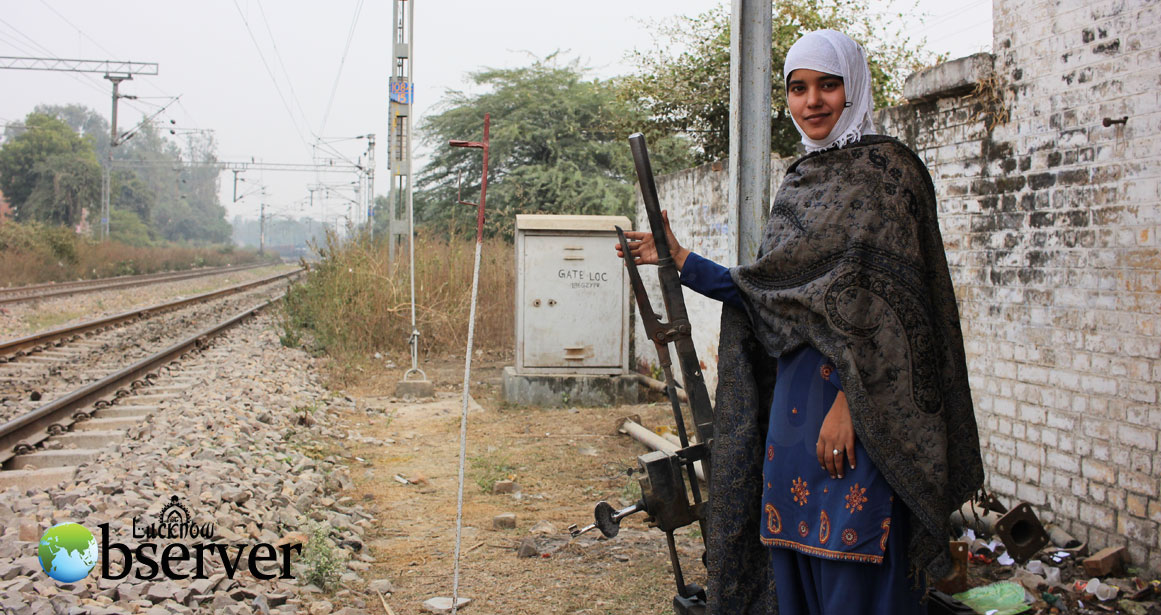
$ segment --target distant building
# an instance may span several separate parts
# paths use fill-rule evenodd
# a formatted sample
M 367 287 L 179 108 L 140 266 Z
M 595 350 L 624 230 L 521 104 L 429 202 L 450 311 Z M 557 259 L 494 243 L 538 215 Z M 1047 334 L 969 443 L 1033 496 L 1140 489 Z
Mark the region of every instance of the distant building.
M 13 210 L 1 191 L 0 192 L 0 223 L 14 219 L 14 212 Z

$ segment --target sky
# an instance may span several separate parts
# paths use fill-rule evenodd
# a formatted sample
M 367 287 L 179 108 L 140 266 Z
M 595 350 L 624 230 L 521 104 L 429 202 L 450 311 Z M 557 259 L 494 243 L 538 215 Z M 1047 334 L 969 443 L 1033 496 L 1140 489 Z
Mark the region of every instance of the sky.
M 311 163 L 317 135 L 350 161 L 366 153 L 367 141 L 356 136 L 376 134 L 376 194 L 386 192 L 387 82 L 392 70 L 390 55 L 392 1 L 338 0 L 323 3 L 300 0 L 115 0 L 0 0 L 0 56 L 157 62 L 157 76 L 139 76 L 122 84 L 120 91 L 140 98 L 120 101 L 118 128 L 123 132 L 179 95 L 156 119 L 183 130 L 213 130 L 220 160 Z M 722 3 L 714 0 L 590 0 L 581 4 L 535 0 L 409 0 L 416 3 L 413 64 L 417 121 L 438 107 L 441 96 L 449 90 L 470 90 L 467 73 L 485 67 L 518 67 L 558 51 L 590 68 L 592 77 L 607 78 L 632 72 L 627 56 L 633 49 L 652 49 L 655 25 L 682 15 L 695 16 Z M 256 218 L 263 197 L 270 214 L 340 221 L 350 206 L 340 194 L 355 179 L 352 175 L 248 171 L 237 203 L 233 199 L 232 174 L 223 172 L 221 195 L 229 215 Z M 926 39 L 926 49 L 955 58 L 992 49 L 991 0 L 870 0 L 871 10 L 890 15 L 913 40 Z M 0 69 L 0 124 L 19 122 L 38 104 L 82 104 L 109 116 L 112 86 L 101 75 Z M 336 186 L 330 197 L 319 191 L 311 202 L 308 187 L 321 183 Z

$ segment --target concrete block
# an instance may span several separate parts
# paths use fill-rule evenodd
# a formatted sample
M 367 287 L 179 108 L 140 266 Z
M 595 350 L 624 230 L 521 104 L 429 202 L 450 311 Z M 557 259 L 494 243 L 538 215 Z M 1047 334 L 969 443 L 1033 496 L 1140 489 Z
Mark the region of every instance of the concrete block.
M 20 489 L 28 489 L 32 488 L 49 489 L 65 481 L 72 479 L 76 472 L 76 467 L 60 467 L 34 470 L 15 470 L 0 472 L 0 492 L 14 486 Z
M 65 433 L 55 437 L 66 449 L 71 448 L 81 449 L 98 448 L 122 441 L 125 437 L 125 432 L 118 430 L 90 430 L 86 431 Z
M 495 516 L 493 519 L 493 529 L 514 529 L 516 526 L 516 515 L 513 513 L 503 513 Z
M 31 466 L 39 469 L 56 468 L 67 466 L 75 466 L 91 461 L 102 451 L 98 449 L 64 449 L 60 450 L 53 450 L 39 451 L 29 454 L 15 456 L 9 463 L 11 469 L 21 469 Z
M 943 63 L 936 66 L 913 73 L 906 80 L 904 86 L 904 97 L 913 102 L 923 101 L 960 95 L 970 92 L 980 80 L 992 71 L 994 66 L 994 56 L 989 53 L 979 53 Z
M 598 375 L 524 374 L 517 374 L 514 367 L 504 367 L 503 378 L 504 400 L 512 404 L 552 407 L 616 405 L 638 403 L 638 381 L 630 374 L 618 376 Z
M 494 482 L 492 492 L 498 494 L 510 494 L 520 491 L 518 484 L 510 480 L 502 480 Z
M 435 397 L 434 386 L 432 382 L 428 380 L 402 380 L 397 383 L 394 396 L 397 398 L 407 398 L 422 399 Z
M 1083 560 L 1083 564 L 1086 574 L 1092 577 L 1104 577 L 1112 574 L 1121 569 L 1126 551 L 1124 547 L 1107 547 L 1099 551 L 1093 555 Z

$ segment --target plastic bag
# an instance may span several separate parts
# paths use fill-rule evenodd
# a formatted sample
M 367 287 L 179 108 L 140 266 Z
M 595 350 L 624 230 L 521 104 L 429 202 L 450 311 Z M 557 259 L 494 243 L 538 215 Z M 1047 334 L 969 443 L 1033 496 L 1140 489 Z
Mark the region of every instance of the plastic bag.
M 978 587 L 954 595 L 955 598 L 970 607 L 978 613 L 989 615 L 1015 615 L 1026 611 L 1031 607 L 1025 600 L 1025 589 L 1020 584 L 1009 582 L 1000 582 L 989 585 Z

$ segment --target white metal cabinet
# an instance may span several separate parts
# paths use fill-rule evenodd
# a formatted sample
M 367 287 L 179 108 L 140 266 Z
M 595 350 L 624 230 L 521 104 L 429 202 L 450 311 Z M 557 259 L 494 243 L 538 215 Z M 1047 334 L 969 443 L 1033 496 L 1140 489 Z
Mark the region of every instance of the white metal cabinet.
M 628 305 L 629 293 L 626 274 L 614 248 L 616 241 L 615 224 L 629 230 L 630 220 L 616 216 L 573 216 L 519 215 L 517 221 L 516 370 L 525 373 L 601 374 L 625 374 L 628 366 Z

